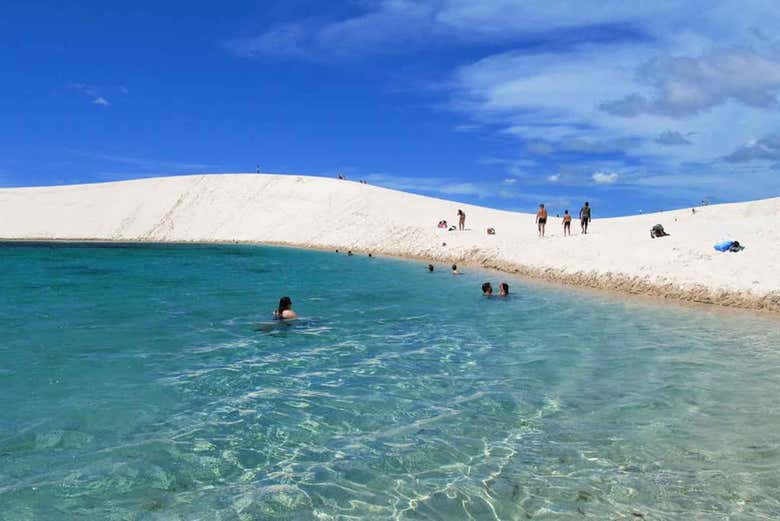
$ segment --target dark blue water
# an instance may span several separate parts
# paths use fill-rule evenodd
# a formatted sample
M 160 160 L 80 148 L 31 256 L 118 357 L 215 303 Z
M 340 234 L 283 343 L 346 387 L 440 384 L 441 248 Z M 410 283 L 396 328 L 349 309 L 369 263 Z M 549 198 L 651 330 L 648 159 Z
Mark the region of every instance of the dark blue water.
M 510 280 L 511 299 L 482 299 L 478 286 L 487 279 L 496 287 L 503 275 L 477 271 L 453 278 L 442 265 L 431 275 L 419 263 L 288 249 L 242 246 L 38 246 L 0 245 L 0 520 L 121 520 L 572 519 L 666 519 L 747 520 L 780 518 L 780 329 L 774 318 L 629 301 Z M 269 327 L 270 314 L 281 295 L 290 295 L 302 319 L 293 325 Z

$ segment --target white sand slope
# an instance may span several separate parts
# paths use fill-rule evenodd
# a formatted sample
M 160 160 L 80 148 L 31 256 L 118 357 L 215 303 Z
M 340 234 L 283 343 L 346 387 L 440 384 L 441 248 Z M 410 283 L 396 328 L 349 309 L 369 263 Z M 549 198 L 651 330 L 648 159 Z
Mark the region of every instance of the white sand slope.
M 150 241 L 241 241 L 360 251 L 470 263 L 572 284 L 726 305 L 780 311 L 780 198 L 699 208 L 694 216 L 689 209 L 621 218 L 599 219 L 597 206 L 588 236 L 579 235 L 578 208 L 568 209 L 575 214 L 572 237 L 563 237 L 560 220 L 550 215 L 546 239 L 538 239 L 533 215 L 488 209 L 341 180 L 299 176 L 241 174 L 225 174 L 159 178 L 98 184 L 0 190 L 0 239 L 82 239 Z M 467 213 L 467 232 L 448 232 L 435 228 L 441 218 L 456 224 L 458 207 Z M 717 241 L 736 238 L 747 247 L 740 253 L 719 253 L 712 248 Z M 672 236 L 658 239 L 648 237 L 651 226 L 660 222 Z M 486 235 L 486 227 L 496 228 L 496 236 Z

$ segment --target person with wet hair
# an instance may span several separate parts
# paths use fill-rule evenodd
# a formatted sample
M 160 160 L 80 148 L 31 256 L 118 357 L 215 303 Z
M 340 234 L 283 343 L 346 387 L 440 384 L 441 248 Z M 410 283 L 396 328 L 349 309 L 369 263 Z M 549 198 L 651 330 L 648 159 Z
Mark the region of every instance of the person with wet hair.
M 482 288 L 483 296 L 487 296 L 488 297 L 492 296 L 493 290 L 490 282 L 484 282 L 481 287 Z
M 292 308 L 292 302 L 289 296 L 284 296 L 280 299 L 278 309 L 275 310 L 273 315 L 274 319 L 281 320 L 293 319 L 297 318 L 297 314 Z
M 427 268 L 428 272 L 433 272 L 434 270 L 434 266 L 432 264 L 428 264 Z
M 507 283 L 505 282 L 501 282 L 499 286 L 499 296 L 506 297 L 509 295 L 509 287 Z
M 453 264 L 451 270 L 452 275 L 461 275 L 461 271 L 460 273 L 459 271 L 456 264 Z

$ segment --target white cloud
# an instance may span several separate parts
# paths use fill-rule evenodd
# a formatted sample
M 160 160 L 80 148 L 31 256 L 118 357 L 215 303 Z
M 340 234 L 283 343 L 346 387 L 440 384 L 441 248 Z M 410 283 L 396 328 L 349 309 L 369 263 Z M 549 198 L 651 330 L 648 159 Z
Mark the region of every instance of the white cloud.
M 557 182 L 560 180 L 561 176 L 560 174 L 552 174 L 554 175 L 549 175 L 547 178 L 548 181 L 553 182 Z
M 105 97 L 101 96 L 97 87 L 83 83 L 70 83 L 67 87 L 87 97 L 91 100 L 91 103 L 101 106 L 106 106 L 110 105 L 109 101 Z
M 634 92 L 620 99 L 602 103 L 600 107 L 611 114 L 627 117 L 635 117 L 643 113 L 660 114 L 678 118 L 697 113 L 723 103 L 731 98 L 747 105 L 762 108 L 775 107 L 780 86 L 780 55 L 763 56 L 751 50 L 734 49 L 726 51 L 714 50 L 703 56 L 687 56 L 681 57 L 659 56 L 640 66 L 637 71 L 641 83 L 650 87 L 653 92 L 651 99 Z
M 554 164 L 565 153 L 625 157 L 617 169 L 639 165 L 667 175 L 678 175 L 689 162 L 710 163 L 709 175 L 732 175 L 725 164 L 719 163 L 725 152 L 735 151 L 752 140 L 777 134 L 780 128 L 775 100 L 780 93 L 776 67 L 780 66 L 780 45 L 766 45 L 739 34 L 739 27 L 730 26 L 727 17 L 740 9 L 724 10 L 721 6 L 718 19 L 709 10 L 706 14 L 709 26 L 699 19 L 685 32 L 672 30 L 655 40 L 581 45 L 563 52 L 507 52 L 493 55 L 460 67 L 454 73 L 454 90 L 452 106 L 472 120 L 504 126 L 506 132 L 519 138 L 527 152 Z M 629 105 L 636 95 L 634 117 L 624 117 L 602 110 L 603 104 L 612 100 L 626 100 Z M 751 52 L 737 46 L 741 42 L 744 46 L 749 39 L 754 48 Z M 668 128 L 685 126 L 685 134 L 672 132 Z M 729 158 L 737 160 L 748 155 L 744 151 Z M 757 24 L 755 16 L 742 23 Z M 754 149 L 752 156 L 761 155 L 760 150 Z M 652 80 L 656 73 L 664 79 Z M 695 70 L 685 71 L 686 63 Z M 722 41 L 733 46 L 724 49 Z
M 675 131 L 666 130 L 657 136 L 654 141 L 659 144 L 671 146 L 680 145 L 690 145 L 691 141 L 685 136 L 679 132 Z
M 446 184 L 446 183 L 438 188 L 438 192 L 445 195 L 471 195 L 481 197 L 488 195 L 485 191 L 484 187 L 482 187 L 474 183 L 462 183 Z
M 743 163 L 757 160 L 780 161 L 780 135 L 769 135 L 757 140 L 752 140 L 736 149 L 724 159 L 731 163 Z
M 339 20 L 299 19 L 259 30 L 254 36 L 233 40 L 229 45 L 238 55 L 326 60 L 392 53 L 416 53 L 445 47 L 470 46 L 470 54 L 479 57 L 454 69 L 449 83 L 450 107 L 465 116 L 458 130 L 490 131 L 497 128 L 518 139 L 525 158 L 539 161 L 521 166 L 519 158 L 501 160 L 510 175 L 543 180 L 550 168 L 566 167 L 566 157 L 573 157 L 580 169 L 575 174 L 562 169 L 563 180 L 616 183 L 619 171 L 621 184 L 636 182 L 639 176 L 675 177 L 692 183 L 686 164 L 708 165 L 699 175 L 722 178 L 726 187 L 737 162 L 775 161 L 776 151 L 770 137 L 780 133 L 777 98 L 780 94 L 780 40 L 773 40 L 780 18 L 775 0 L 664 0 L 659 2 L 515 0 L 365 0 L 363 14 Z M 742 169 L 739 174 L 767 186 L 766 178 Z M 480 49 L 494 49 L 490 55 L 478 55 Z M 609 157 L 615 164 L 602 164 Z
M 616 182 L 619 178 L 619 174 L 612 172 L 597 172 L 592 175 L 592 179 L 595 183 L 600 184 L 612 184 Z
M 437 45 L 472 45 L 476 43 L 506 43 L 520 38 L 537 35 L 542 31 L 559 31 L 561 36 L 572 39 L 564 30 L 580 26 L 631 23 L 640 20 L 653 20 L 666 26 L 686 21 L 690 12 L 697 13 L 696 5 L 709 5 L 702 0 L 689 0 L 682 10 L 679 2 L 634 3 L 617 0 L 596 0 L 576 2 L 551 2 L 547 0 L 483 0 L 479 2 L 468 0 L 375 0 L 362 2 L 366 10 L 361 14 L 340 20 L 308 18 L 289 21 L 264 28 L 256 35 L 232 39 L 226 46 L 240 56 L 251 57 L 257 56 L 312 59 L 316 60 L 348 57 L 360 55 L 397 53 Z
M 506 178 L 502 181 L 506 184 L 515 184 L 517 180 L 516 178 Z

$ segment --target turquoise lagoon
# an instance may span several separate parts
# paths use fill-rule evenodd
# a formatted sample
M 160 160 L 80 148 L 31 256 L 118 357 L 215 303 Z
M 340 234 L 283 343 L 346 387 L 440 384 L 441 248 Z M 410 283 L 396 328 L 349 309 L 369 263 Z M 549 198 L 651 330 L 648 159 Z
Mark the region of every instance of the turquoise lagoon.
M 443 265 L 430 275 L 419 262 L 255 246 L 11 244 L 0 246 L 0 520 L 383 520 L 608 519 L 753 520 L 780 518 L 780 331 L 776 318 L 631 300 L 510 280 L 511 299 L 482 299 L 478 285 L 489 279 L 496 288 L 502 274 L 474 271 L 453 278 Z M 302 319 L 293 325 L 269 326 L 269 316 L 281 295 L 290 295 Z

